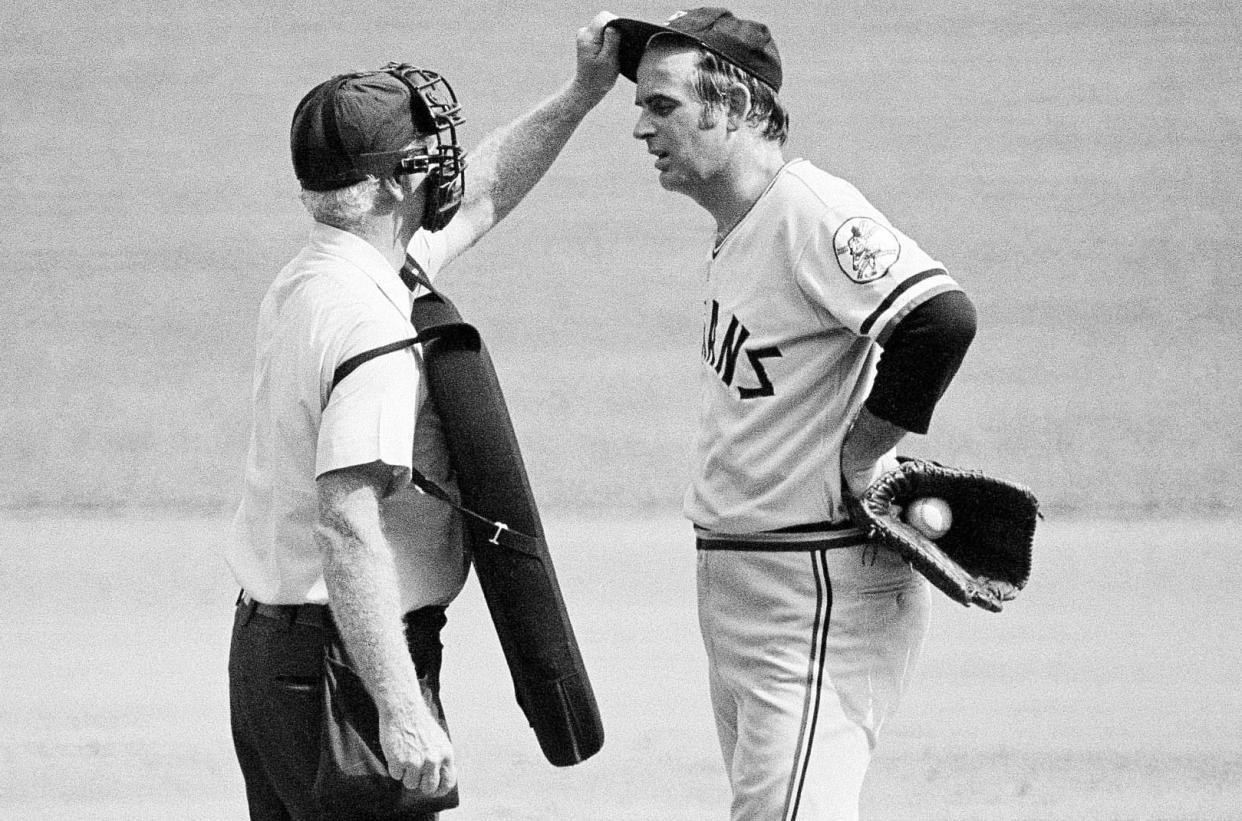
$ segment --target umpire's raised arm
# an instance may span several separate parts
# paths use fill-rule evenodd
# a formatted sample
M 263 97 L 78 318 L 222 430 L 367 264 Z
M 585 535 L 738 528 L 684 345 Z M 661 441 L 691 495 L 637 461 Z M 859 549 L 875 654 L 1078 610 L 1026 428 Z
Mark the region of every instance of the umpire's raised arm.
M 577 62 L 575 75 L 563 88 L 514 121 L 490 133 L 469 153 L 466 190 L 461 208 L 455 219 L 444 229 L 446 240 L 446 263 L 461 254 L 514 209 L 547 171 L 584 117 L 612 89 L 618 75 L 617 51 L 619 38 L 616 30 L 604 28 L 614 15 L 603 11 L 577 33 Z

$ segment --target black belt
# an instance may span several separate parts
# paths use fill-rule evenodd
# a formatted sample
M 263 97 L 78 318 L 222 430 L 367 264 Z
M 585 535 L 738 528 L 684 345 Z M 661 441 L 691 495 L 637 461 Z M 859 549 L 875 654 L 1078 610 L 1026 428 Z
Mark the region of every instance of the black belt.
M 324 629 L 332 624 L 329 606 L 325 604 L 276 605 L 258 602 L 243 591 L 238 596 L 237 606 L 245 611 L 245 620 L 255 615 L 282 621 L 287 625 L 296 624 Z
M 754 541 L 742 539 L 697 539 L 697 549 L 713 551 L 786 552 L 804 552 L 862 546 L 868 543 L 866 539 L 861 533 L 845 539 L 817 539 L 802 541 Z
M 246 622 L 254 615 L 282 621 L 287 625 L 297 624 L 319 628 L 327 628 L 333 626 L 332 616 L 329 605 L 308 603 L 299 605 L 272 605 L 259 602 L 251 598 L 244 590 L 239 593 L 236 606 L 243 611 Z M 430 605 L 407 613 L 402 617 L 408 631 L 421 632 L 426 624 L 438 634 L 445 621 L 446 605 Z
M 719 535 L 698 536 L 696 540 L 697 549 L 706 550 L 785 552 L 804 552 L 860 546 L 869 542 L 865 532 L 849 520 L 838 522 L 820 522 L 775 529 L 752 535 Z M 805 533 L 806 538 L 795 538 Z
M 824 521 L 788 526 L 766 531 L 764 533 L 783 534 L 791 534 L 847 530 L 858 527 L 851 521 L 847 519 L 838 522 Z

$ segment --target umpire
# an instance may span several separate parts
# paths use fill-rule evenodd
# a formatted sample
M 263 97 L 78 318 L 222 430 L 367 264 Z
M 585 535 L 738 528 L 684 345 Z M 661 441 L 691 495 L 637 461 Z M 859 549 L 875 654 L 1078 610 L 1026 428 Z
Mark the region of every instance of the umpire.
M 576 73 L 566 86 L 522 117 L 491 134 L 471 154 L 468 182 L 456 130 L 462 121 L 453 91 L 440 75 L 406 65 L 335 77 L 311 89 L 295 110 L 291 136 L 293 162 L 313 224 L 307 244 L 277 277 L 262 301 L 257 330 L 251 431 L 244 488 L 226 558 L 242 590 L 236 609 L 229 666 L 232 729 L 252 820 L 327 819 L 313 789 L 320 758 L 321 680 L 325 641 L 339 636 L 357 673 L 378 708 L 380 741 L 391 777 L 429 797 L 444 796 L 457 787 L 456 759 L 439 712 L 440 634 L 447 606 L 463 587 L 470 563 L 453 510 L 410 485 L 412 467 L 447 488 L 454 487 L 440 422 L 428 397 L 419 355 L 412 348 L 368 361 L 332 392 L 334 369 L 355 354 L 415 335 L 410 320 L 415 283 L 400 273 L 405 264 L 433 277 L 514 208 L 548 168 L 583 117 L 616 82 L 616 36 L 600 18 L 578 31 Z M 404 818 L 436 818 L 425 811 Z

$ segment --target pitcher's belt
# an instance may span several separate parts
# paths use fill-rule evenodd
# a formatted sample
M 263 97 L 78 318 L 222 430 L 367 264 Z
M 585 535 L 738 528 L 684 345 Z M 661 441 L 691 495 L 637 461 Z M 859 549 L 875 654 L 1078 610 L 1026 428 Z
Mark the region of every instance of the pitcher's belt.
M 838 523 L 818 523 L 749 534 L 721 534 L 696 527 L 696 547 L 701 550 L 765 551 L 812 551 L 860 546 L 868 543 L 863 530 L 848 521 Z

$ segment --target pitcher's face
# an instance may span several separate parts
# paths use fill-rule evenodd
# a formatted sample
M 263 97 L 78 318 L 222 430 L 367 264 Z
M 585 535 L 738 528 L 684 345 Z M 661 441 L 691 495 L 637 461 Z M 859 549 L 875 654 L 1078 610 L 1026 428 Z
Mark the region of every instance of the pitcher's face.
M 711 111 L 698 97 L 693 88 L 699 51 L 695 47 L 655 44 L 647 49 L 637 70 L 636 105 L 642 110 L 633 132 L 634 137 L 645 142 L 648 152 L 656 157 L 655 166 L 659 173 L 659 181 L 664 188 L 693 196 L 704 189 L 709 181 L 722 170 L 725 159 L 726 116 L 724 111 Z

